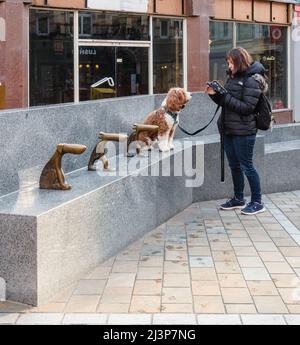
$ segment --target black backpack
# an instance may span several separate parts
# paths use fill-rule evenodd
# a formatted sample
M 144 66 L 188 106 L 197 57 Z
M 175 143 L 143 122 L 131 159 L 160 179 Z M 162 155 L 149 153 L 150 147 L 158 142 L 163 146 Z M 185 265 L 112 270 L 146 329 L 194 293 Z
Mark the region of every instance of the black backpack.
M 274 118 L 272 114 L 272 109 L 271 104 L 269 100 L 263 92 L 260 97 L 254 112 L 255 112 L 256 116 L 256 125 L 258 129 L 263 130 L 267 130 L 271 128 L 274 121 Z
M 260 96 L 259 100 L 254 111 L 254 112 L 256 116 L 256 125 L 257 129 L 265 131 L 272 128 L 273 123 L 276 123 L 274 116 L 272 114 L 272 108 L 271 104 L 269 100 L 266 96 L 264 92 L 262 92 Z M 243 92 L 244 94 L 244 90 L 243 88 Z M 243 99 L 243 95 L 242 93 L 242 97 Z M 245 78 L 244 81 L 245 83 Z

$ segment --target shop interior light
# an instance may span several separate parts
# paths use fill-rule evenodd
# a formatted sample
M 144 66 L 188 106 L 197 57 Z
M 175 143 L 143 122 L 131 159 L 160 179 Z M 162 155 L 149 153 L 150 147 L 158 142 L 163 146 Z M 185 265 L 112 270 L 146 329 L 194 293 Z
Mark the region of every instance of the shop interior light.
M 95 67 L 97 69 L 101 68 L 100 67 L 99 64 L 96 64 Z
M 89 66 L 91 65 L 87 64 L 86 67 L 88 69 L 91 67 Z

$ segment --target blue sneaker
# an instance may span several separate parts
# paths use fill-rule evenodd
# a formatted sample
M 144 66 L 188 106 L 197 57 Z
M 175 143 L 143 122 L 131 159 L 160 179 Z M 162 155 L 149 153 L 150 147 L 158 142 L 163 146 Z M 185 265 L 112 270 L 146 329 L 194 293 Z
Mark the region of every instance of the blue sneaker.
M 264 206 L 264 204 L 256 202 L 249 202 L 246 207 L 241 210 L 241 213 L 245 215 L 254 215 L 260 213 L 267 211 L 266 210 Z
M 241 209 L 245 207 L 246 203 L 245 199 L 241 200 L 237 199 L 234 197 L 234 198 L 227 200 L 227 202 L 223 204 L 220 205 L 220 209 L 225 210 Z

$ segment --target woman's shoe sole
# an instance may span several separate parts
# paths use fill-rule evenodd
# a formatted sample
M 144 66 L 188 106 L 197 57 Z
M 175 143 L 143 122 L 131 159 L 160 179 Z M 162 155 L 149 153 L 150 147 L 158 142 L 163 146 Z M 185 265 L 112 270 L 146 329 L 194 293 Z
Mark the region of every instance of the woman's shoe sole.
M 241 214 L 248 215 L 255 215 L 266 211 L 266 210 L 264 207 L 263 209 L 252 213 L 248 213 L 243 211 L 241 211 Z
M 219 206 L 220 209 L 225 210 L 231 210 L 238 209 L 242 209 L 247 205 L 242 205 L 244 206 L 235 206 L 230 208 L 226 208 L 221 206 Z

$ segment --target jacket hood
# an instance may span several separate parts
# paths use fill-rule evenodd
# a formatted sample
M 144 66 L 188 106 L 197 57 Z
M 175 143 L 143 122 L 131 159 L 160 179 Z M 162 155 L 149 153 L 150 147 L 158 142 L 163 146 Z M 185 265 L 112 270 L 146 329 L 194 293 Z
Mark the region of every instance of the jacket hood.
M 263 65 L 259 62 L 258 61 L 254 61 L 248 68 L 246 71 L 247 76 L 248 75 L 252 75 L 259 74 L 263 76 L 264 76 L 266 71 Z
M 265 75 L 266 71 L 264 67 L 260 62 L 256 61 L 254 61 L 248 68 L 246 71 L 246 75 L 251 76 L 259 83 L 261 89 L 265 94 L 268 90 L 268 84 L 265 78 Z

